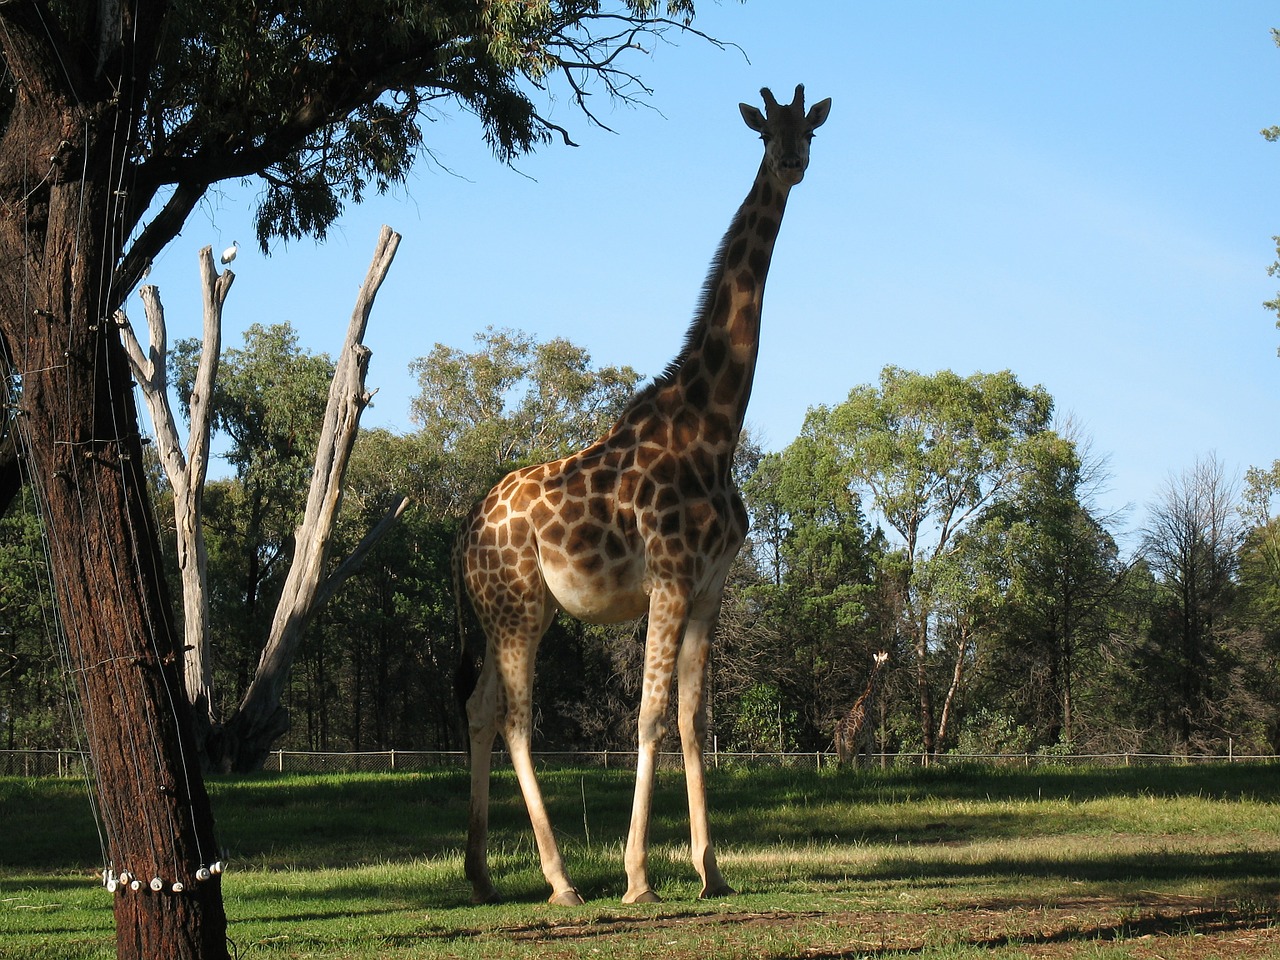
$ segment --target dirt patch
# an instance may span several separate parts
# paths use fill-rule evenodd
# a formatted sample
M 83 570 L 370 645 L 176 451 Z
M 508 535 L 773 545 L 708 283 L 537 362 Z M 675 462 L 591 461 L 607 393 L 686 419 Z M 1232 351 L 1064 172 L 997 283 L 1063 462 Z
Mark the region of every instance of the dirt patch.
M 1231 907 L 1179 897 L 1156 896 L 1140 903 L 1121 903 L 1096 896 L 1047 906 L 1018 903 L 969 904 L 942 912 L 798 911 L 749 912 L 709 908 L 642 915 L 608 914 L 585 920 L 564 919 L 493 929 L 486 936 L 537 949 L 538 956 L 581 955 L 594 943 L 609 954 L 626 945 L 648 944 L 651 954 L 678 960 L 706 960 L 713 956 L 745 956 L 785 960 L 828 960 L 929 955 L 934 949 L 949 955 L 966 948 L 1031 957 L 1067 958 L 1094 954 L 1100 943 L 1124 943 L 1133 957 L 1169 960 L 1200 960 L 1207 957 L 1257 958 L 1280 957 L 1280 910 Z

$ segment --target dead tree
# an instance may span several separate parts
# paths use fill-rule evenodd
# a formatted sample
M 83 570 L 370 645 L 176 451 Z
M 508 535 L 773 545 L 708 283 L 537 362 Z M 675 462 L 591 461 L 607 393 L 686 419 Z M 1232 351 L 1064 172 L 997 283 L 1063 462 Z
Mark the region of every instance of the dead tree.
M 147 405 L 156 437 L 159 460 L 173 492 L 178 566 L 180 571 L 184 617 L 184 679 L 199 742 L 204 742 L 214 721 L 209 608 L 207 589 L 207 556 L 202 523 L 203 496 L 207 474 L 212 418 L 212 394 L 220 357 L 222 308 L 235 276 L 229 269 L 218 275 L 210 246 L 200 250 L 199 261 L 203 293 L 203 336 L 200 360 L 188 406 L 189 434 L 184 454 L 169 400 L 167 362 L 167 331 L 159 290 L 152 285 L 140 289 L 149 330 L 150 346 L 145 353 L 122 313 L 116 314 L 132 369 Z
M 327 570 L 346 469 L 358 434 L 360 416 L 373 395 L 364 386 L 371 352 L 362 342 L 376 294 L 392 262 L 401 236 L 384 227 L 368 274 L 361 289 L 332 380 L 303 520 L 295 533 L 294 556 L 253 681 L 235 714 L 221 728 L 210 714 L 206 758 L 218 768 L 245 770 L 260 768 L 273 742 L 289 728 L 281 697 L 304 630 L 317 610 L 328 600 L 403 513 L 408 498 L 398 496 L 382 520 L 369 531 L 352 553 L 332 571 Z M 212 665 L 210 656 L 205 551 L 200 521 L 211 415 L 209 403 L 217 367 L 222 305 L 235 274 L 215 272 L 211 247 L 199 252 L 204 295 L 204 341 L 190 405 L 191 434 L 185 459 L 182 455 L 167 394 L 165 363 L 166 338 L 163 309 L 154 286 L 142 289 L 152 344 L 146 355 L 130 331 L 125 334 L 132 365 L 155 425 L 162 465 L 174 490 L 179 564 L 182 571 L 186 628 L 188 691 L 194 704 L 212 704 Z

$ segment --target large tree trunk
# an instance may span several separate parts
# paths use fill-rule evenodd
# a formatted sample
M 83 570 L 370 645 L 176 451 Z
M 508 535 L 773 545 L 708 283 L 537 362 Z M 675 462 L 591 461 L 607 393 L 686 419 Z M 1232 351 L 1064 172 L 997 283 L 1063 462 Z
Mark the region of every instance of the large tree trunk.
M 210 811 L 191 736 L 191 723 L 149 502 L 129 366 L 113 325 L 102 322 L 102 288 L 97 274 L 106 245 L 95 232 L 105 221 L 106 205 L 92 183 L 57 185 L 51 192 L 45 243 L 12 220 L 0 220 L 0 249 L 16 252 L 0 284 L 0 315 L 22 383 L 17 426 L 49 540 L 61 622 L 81 700 L 111 867 L 142 879 L 142 892 L 124 887 L 114 895 L 120 958 L 226 957 L 225 923 L 218 876 L 197 880 L 197 870 L 219 860 Z M 162 881 L 159 893 L 149 889 L 153 877 Z
M 0 255 L 0 329 L 21 385 L 15 427 L 49 541 L 61 628 L 81 700 L 110 869 L 140 878 L 140 890 L 122 884 L 113 894 L 119 958 L 226 958 L 225 921 L 218 873 L 201 880 L 199 870 L 219 860 L 208 801 L 191 741 L 190 720 L 149 501 L 128 364 L 114 325 L 107 321 L 115 306 L 109 280 L 119 255 L 117 175 L 129 145 L 120 115 L 130 109 L 130 91 L 105 92 L 78 60 L 60 60 L 45 47 L 54 37 L 37 4 L 7 4 L 3 12 L 5 56 L 15 81 L 12 107 L 0 139 Z M 145 37 L 152 24 L 133 30 L 132 12 L 117 14 L 124 34 Z

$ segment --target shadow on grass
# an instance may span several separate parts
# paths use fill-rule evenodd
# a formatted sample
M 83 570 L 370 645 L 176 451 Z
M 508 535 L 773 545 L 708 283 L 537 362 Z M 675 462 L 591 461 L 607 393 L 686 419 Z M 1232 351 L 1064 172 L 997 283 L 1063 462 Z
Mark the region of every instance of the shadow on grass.
M 775 769 L 721 769 L 710 771 L 709 795 L 716 841 L 723 845 L 834 840 L 875 843 L 947 843 L 1034 835 L 1043 821 L 1033 802 L 1055 799 L 1081 801 L 1111 797 L 1192 798 L 1280 803 L 1280 765 L 1231 765 L 1115 769 L 948 767 L 827 771 Z M 267 869 L 336 867 L 457 855 L 465 840 L 469 784 L 466 770 L 450 769 L 417 774 L 264 775 L 210 779 L 217 836 L 232 860 Z M 0 778 L 0 808 L 5 811 L 7 841 L 0 855 L 0 866 L 12 869 L 95 869 L 102 856 L 83 782 Z M 553 823 L 572 842 L 620 843 L 626 833 L 634 779 L 629 771 L 549 769 L 540 774 Z M 492 846 L 528 846 L 528 818 L 513 777 L 505 770 L 495 775 L 491 813 Z M 688 835 L 683 775 L 665 770 L 659 774 L 653 827 L 655 842 L 679 841 Z M 926 799 L 942 801 L 1028 801 L 1025 809 L 949 813 L 926 820 L 910 804 Z M 869 818 L 864 807 L 902 805 L 902 816 Z

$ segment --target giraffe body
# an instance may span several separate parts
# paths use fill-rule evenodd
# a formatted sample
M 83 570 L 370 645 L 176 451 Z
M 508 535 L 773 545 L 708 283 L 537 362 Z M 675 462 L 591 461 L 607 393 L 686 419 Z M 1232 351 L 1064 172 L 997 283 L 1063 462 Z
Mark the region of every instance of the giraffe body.
M 588 622 L 613 623 L 648 615 L 638 737 L 637 779 L 625 856 L 628 884 L 624 902 L 657 901 L 647 877 L 648 828 L 656 756 L 673 679 L 679 684 L 678 714 L 689 800 L 692 856 L 707 898 L 732 893 L 717 866 L 709 835 L 702 758 L 705 723 L 704 687 L 707 659 L 727 572 L 746 535 L 747 516 L 730 474 L 754 374 L 764 282 L 790 187 L 803 178 L 812 131 L 827 118 L 829 99 L 804 112 L 802 86 L 791 105 L 779 105 L 765 89 L 766 114 L 743 103 L 742 116 L 766 143 L 765 159 L 712 264 L 700 306 L 681 353 L 657 379 L 634 397 L 615 425 L 592 446 L 563 459 L 514 471 L 497 485 L 461 525 L 454 556 L 460 598 L 465 590 L 487 639 L 483 666 L 467 704 L 473 782 L 465 869 L 477 903 L 495 898 L 486 855 L 490 758 L 495 737 L 502 733 L 528 809 L 552 903 L 583 902 L 566 874 L 537 783 L 530 755 L 533 661 L 540 638 L 559 610 Z

